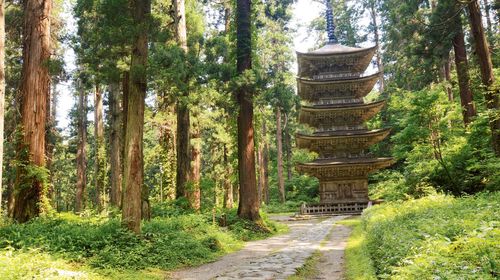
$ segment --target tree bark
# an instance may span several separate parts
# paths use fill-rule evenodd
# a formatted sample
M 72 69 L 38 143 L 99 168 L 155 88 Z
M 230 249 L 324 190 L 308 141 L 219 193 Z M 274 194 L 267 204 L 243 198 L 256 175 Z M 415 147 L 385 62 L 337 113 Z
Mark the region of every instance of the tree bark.
M 122 79 L 122 111 L 123 109 L 122 116 L 122 129 L 121 142 L 122 170 L 122 195 L 121 199 L 123 202 L 123 190 L 124 186 L 123 182 L 124 166 L 124 161 L 126 156 L 125 151 L 125 142 L 127 126 L 128 108 L 129 85 L 130 83 L 130 75 L 129 71 L 125 71 L 123 74 Z
M 78 112 L 78 143 L 76 159 L 77 163 L 77 179 L 75 201 L 75 212 L 79 213 L 84 210 L 85 206 L 85 190 L 87 182 L 86 171 L 87 164 L 86 159 L 87 126 L 87 96 L 81 84 L 77 88 L 79 93 Z
M 473 101 L 472 92 L 470 88 L 470 82 L 468 65 L 466 49 L 463 30 L 461 25 L 459 21 L 456 26 L 457 31 L 453 39 L 453 44 L 455 56 L 455 60 L 457 75 L 459 86 L 461 104 L 464 124 L 467 126 L 470 122 L 472 117 L 476 116 L 476 112 Z
M 122 112 L 119 83 L 111 83 L 109 87 L 109 100 L 110 122 L 111 131 L 110 132 L 110 179 L 111 183 L 110 192 L 110 204 L 116 207 L 121 207 L 122 174 L 122 159 L 121 154 L 122 149 L 121 145 L 122 141 Z
M 186 197 L 186 192 L 188 187 L 189 177 L 191 169 L 191 162 L 190 164 L 192 150 L 190 143 L 190 114 L 188 106 L 188 99 L 189 93 L 186 89 L 182 94 L 182 97 L 178 100 L 176 105 L 177 117 L 177 151 L 176 196 L 177 198 Z M 187 40 L 185 8 L 185 4 L 184 0 L 174 0 L 173 3 L 176 16 L 174 20 L 176 25 L 176 39 L 179 46 L 187 53 L 188 49 Z
M 2 204 L 3 198 L 2 196 L 3 192 L 3 172 L 2 174 L 3 166 L 3 154 L 4 132 L 4 114 L 5 92 L 5 37 L 5 15 L 4 0 L 0 0 L 0 216 L 3 212 Z
M 259 212 L 260 205 L 257 190 L 255 167 L 255 153 L 254 138 L 253 115 L 253 103 L 251 85 L 240 87 L 237 91 L 237 101 L 239 105 L 238 124 L 238 154 L 239 176 L 239 200 L 238 215 L 242 218 L 254 221 L 260 221 L 261 219 Z M 236 29 L 237 47 L 236 51 L 237 65 L 237 73 L 242 76 L 245 71 L 252 69 L 251 58 L 252 47 L 251 28 L 251 0 L 237 0 L 236 7 Z
M 269 144 L 267 140 L 267 130 L 266 123 L 267 122 L 263 121 L 261 135 L 262 140 L 259 146 L 259 181 L 261 192 L 261 196 L 259 199 L 269 205 L 269 188 L 268 184 L 269 180 L 269 172 L 268 168 L 269 160 Z
M 130 70 L 130 78 L 128 99 L 127 122 L 125 144 L 124 172 L 123 177 L 124 184 L 122 207 L 122 224 L 130 230 L 138 234 L 141 232 L 142 202 L 143 199 L 142 194 L 144 170 L 143 153 L 143 141 L 144 119 L 145 100 L 147 88 L 147 68 L 148 46 L 148 35 L 149 31 L 148 22 L 151 6 L 150 0 L 131 0 L 131 5 L 133 13 L 133 23 L 137 27 L 137 31 L 133 36 L 132 52 Z
M 224 144 L 223 149 L 223 155 L 224 165 L 226 169 L 223 185 L 224 187 L 224 208 L 228 209 L 232 209 L 233 207 L 234 200 L 233 199 L 233 188 L 230 176 L 231 173 L 232 175 L 232 169 L 228 159 L 228 153 L 226 144 Z
M 485 97 L 487 104 L 487 108 L 493 111 L 490 117 L 490 126 L 492 135 L 491 140 L 493 149 L 497 157 L 500 156 L 500 119 L 497 115 L 500 108 L 499 95 L 499 90 L 492 88 L 494 82 L 494 78 L 492 62 L 487 40 L 484 31 L 481 14 L 478 2 L 477 0 L 473 0 L 468 4 L 469 14 L 469 18 L 472 36 L 474 40 L 475 49 L 478 59 L 481 72 L 482 82 L 486 87 L 486 92 Z
M 202 154 L 201 147 L 201 133 L 198 121 L 196 116 L 194 116 L 195 121 L 192 128 L 191 139 L 191 152 L 189 182 L 189 187 L 186 191 L 186 196 L 190 204 L 191 209 L 198 211 L 201 205 L 201 192 L 200 188 L 201 170 L 201 158 Z
M 224 194 L 224 208 L 229 209 L 233 209 L 234 199 L 233 192 L 234 194 L 233 185 L 231 179 L 233 173 L 233 169 L 231 164 L 228 159 L 229 158 L 227 144 L 223 144 L 223 160 L 225 171 L 223 182 Z M 232 4 L 228 1 L 224 1 L 224 32 L 227 37 L 230 33 L 231 22 L 232 14 Z M 226 75 L 222 78 L 224 83 L 228 83 L 231 79 L 230 75 Z M 225 121 L 226 128 L 229 129 L 229 116 L 226 116 Z M 223 63 L 227 64 L 229 59 L 227 55 L 223 59 Z
M 284 132 L 285 140 L 284 138 L 285 144 L 285 151 L 286 161 L 287 175 L 287 179 L 288 181 L 292 180 L 292 144 L 290 130 L 289 119 L 289 115 L 285 113 L 285 121 Z
M 281 203 L 285 203 L 285 190 L 283 172 L 283 163 L 282 140 L 282 132 L 281 115 L 281 111 L 279 107 L 277 107 L 276 110 L 276 136 L 277 158 L 277 170 L 278 188 L 280 195 L 280 199 Z
M 45 147 L 46 101 L 50 88 L 50 76 L 48 66 L 51 52 L 50 47 L 50 22 L 52 6 L 52 0 L 26 0 L 24 3 L 23 52 L 20 93 L 21 97 L 21 118 L 23 137 L 18 149 L 20 161 L 38 167 L 45 168 Z M 38 215 L 43 211 L 42 202 L 46 192 L 43 180 L 39 177 L 35 178 L 26 176 L 26 170 L 21 166 L 18 170 L 16 182 L 15 201 L 13 212 L 13 218 L 19 222 L 24 222 Z
M 104 133 L 103 110 L 103 93 L 100 85 L 96 85 L 94 93 L 94 128 L 96 148 L 95 159 L 95 184 L 96 192 L 95 203 L 97 207 L 98 211 L 102 211 L 105 207 L 105 190 L 106 168 L 106 157 L 105 142 Z

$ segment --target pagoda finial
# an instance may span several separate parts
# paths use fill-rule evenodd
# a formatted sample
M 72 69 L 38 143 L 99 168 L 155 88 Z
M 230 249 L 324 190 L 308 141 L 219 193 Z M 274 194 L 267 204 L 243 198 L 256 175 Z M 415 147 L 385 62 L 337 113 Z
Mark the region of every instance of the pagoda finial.
M 332 6 L 330 0 L 325 0 L 326 8 L 326 18 L 327 28 L 328 40 L 328 44 L 337 44 L 338 40 L 335 34 L 335 26 L 333 18 L 333 11 Z

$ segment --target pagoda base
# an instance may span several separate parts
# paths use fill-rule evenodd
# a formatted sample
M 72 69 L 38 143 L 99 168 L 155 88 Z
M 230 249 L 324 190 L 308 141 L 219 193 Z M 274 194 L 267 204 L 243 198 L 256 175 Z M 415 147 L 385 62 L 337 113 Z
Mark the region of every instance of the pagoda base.
M 368 195 L 368 179 L 354 179 L 332 180 L 321 180 L 320 178 L 319 187 L 320 203 L 351 203 L 355 202 L 360 203 L 368 203 L 369 200 Z

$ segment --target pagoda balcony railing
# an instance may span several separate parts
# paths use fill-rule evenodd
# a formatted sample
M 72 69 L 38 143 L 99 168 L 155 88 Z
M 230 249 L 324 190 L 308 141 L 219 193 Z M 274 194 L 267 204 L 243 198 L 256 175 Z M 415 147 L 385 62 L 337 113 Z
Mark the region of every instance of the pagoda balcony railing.
M 332 159 L 351 159 L 372 158 L 373 154 L 370 152 L 360 151 L 362 152 L 356 153 L 350 153 L 344 152 L 333 154 L 326 155 L 322 155 L 318 156 L 317 160 Z
M 312 76 L 313 80 L 338 80 L 349 79 L 358 78 L 362 77 L 363 72 L 346 72 L 342 73 L 322 73 L 315 75 Z
M 360 98 L 351 98 L 349 99 L 320 99 L 319 102 L 314 102 L 311 104 L 316 105 L 330 105 L 343 104 L 362 103 L 364 99 Z
M 364 130 L 366 129 L 366 125 L 362 124 L 361 125 L 347 126 L 342 126 L 324 127 L 318 127 L 316 132 L 322 132 L 320 133 L 327 132 L 346 131 L 355 130 Z

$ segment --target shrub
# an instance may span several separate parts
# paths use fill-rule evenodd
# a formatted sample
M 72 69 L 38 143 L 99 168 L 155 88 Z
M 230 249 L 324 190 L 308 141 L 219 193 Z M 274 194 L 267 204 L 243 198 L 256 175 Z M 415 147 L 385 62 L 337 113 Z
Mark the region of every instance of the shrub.
M 500 232 L 498 218 L 500 214 L 500 193 L 484 193 L 475 197 L 455 198 L 443 195 L 435 195 L 420 199 L 403 202 L 391 202 L 368 209 L 363 215 L 362 221 L 367 237 L 367 247 L 379 278 L 402 279 L 464 279 L 465 274 L 470 279 L 496 279 L 500 274 Z
M 7 249 L 21 252 L 35 249 L 67 260 L 86 263 L 95 268 L 104 269 L 141 269 L 149 267 L 164 269 L 170 269 L 183 266 L 194 265 L 213 260 L 223 254 L 241 247 L 241 240 L 247 240 L 266 237 L 276 232 L 279 228 L 276 224 L 269 222 L 264 215 L 264 224 L 259 226 L 236 217 L 236 212 L 232 211 L 228 214 L 230 222 L 228 227 L 220 227 L 212 222 L 208 215 L 194 214 L 179 215 L 166 218 L 158 217 L 143 223 L 142 235 L 138 236 L 122 228 L 117 218 L 93 217 L 85 218 L 66 213 L 58 215 L 53 218 L 39 218 L 25 224 L 8 224 L 0 227 L 0 249 Z

